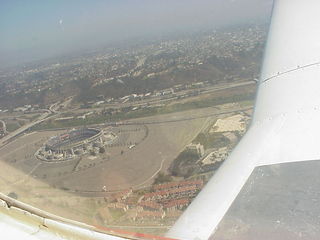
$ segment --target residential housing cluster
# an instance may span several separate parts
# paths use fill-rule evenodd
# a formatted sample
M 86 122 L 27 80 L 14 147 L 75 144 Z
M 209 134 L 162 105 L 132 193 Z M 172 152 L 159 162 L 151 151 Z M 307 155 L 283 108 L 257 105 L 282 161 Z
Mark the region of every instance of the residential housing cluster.
M 146 190 L 146 193 L 141 195 L 131 189 L 121 192 L 113 194 L 105 198 L 105 202 L 109 202 L 107 206 L 108 209 L 117 209 L 123 212 L 122 221 L 137 222 L 148 222 L 157 221 L 165 219 L 174 219 L 179 216 L 182 212 L 190 203 L 204 185 L 203 180 L 189 180 L 185 181 L 177 181 L 154 185 L 150 190 Z M 105 215 L 106 208 L 103 208 L 101 214 Z

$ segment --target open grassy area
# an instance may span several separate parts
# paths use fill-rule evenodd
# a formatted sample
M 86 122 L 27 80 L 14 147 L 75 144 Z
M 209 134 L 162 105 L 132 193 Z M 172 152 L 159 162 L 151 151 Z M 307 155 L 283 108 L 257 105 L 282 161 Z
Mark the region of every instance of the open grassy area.
M 134 111 L 117 113 L 111 116 L 95 115 L 86 119 L 75 119 L 67 120 L 62 122 L 58 122 L 51 120 L 44 122 L 34 127 L 34 130 L 39 130 L 70 127 L 83 126 L 102 123 L 107 122 L 112 122 L 132 119 L 152 116 L 171 113 L 184 111 L 188 110 L 204 108 L 216 106 L 223 104 L 235 102 L 242 102 L 246 105 L 251 105 L 255 95 L 255 93 L 250 91 L 235 95 L 215 96 L 209 97 L 211 98 L 200 99 L 193 101 L 183 103 L 179 103 L 158 107 L 147 108 Z
M 17 123 L 8 123 L 6 124 L 7 130 L 7 131 L 12 132 L 19 128 L 21 126 Z
M 109 211 L 112 216 L 112 217 L 114 221 L 118 221 L 121 217 L 125 215 L 125 212 L 123 210 L 119 209 L 117 209 L 109 208 Z

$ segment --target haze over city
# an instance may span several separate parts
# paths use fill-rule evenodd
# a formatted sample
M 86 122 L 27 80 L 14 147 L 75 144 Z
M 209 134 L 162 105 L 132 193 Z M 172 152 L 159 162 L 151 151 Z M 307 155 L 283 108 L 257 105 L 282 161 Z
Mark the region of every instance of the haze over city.
M 105 1 L 96 0 L 92 1 L 75 0 L 67 1 L 11 1 L 6 0 L 1 1 L 0 16 L 0 63 L 3 67 L 24 62 L 63 55 L 76 51 L 81 51 L 101 47 L 106 47 L 111 43 L 133 39 L 140 39 L 158 37 L 175 33 L 186 33 L 216 28 L 222 26 L 251 22 L 267 22 L 270 15 L 273 0 L 186 0 L 182 1 L 176 0 L 127 0 L 115 1 L 111 0 Z

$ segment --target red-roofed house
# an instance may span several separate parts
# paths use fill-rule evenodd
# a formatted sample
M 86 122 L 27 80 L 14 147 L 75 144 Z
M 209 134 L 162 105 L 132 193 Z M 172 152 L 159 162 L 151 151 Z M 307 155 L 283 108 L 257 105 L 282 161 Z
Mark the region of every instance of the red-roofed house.
M 115 203 L 110 203 L 107 205 L 109 208 L 120 209 L 126 212 L 129 208 L 128 205 L 121 203 L 117 202 Z
M 153 186 L 153 189 L 156 191 L 167 190 L 172 188 L 176 188 L 188 186 L 192 186 L 194 185 L 200 188 L 203 186 L 203 181 L 201 180 L 195 180 L 191 181 L 187 181 L 171 182 L 163 184 L 161 184 Z
M 118 202 L 120 202 L 126 200 L 131 195 L 133 191 L 132 189 L 129 189 L 118 193 L 112 194 L 112 198 L 116 200 Z
M 144 210 L 157 211 L 159 211 L 163 209 L 163 206 L 160 204 L 154 201 L 142 201 L 144 202 L 140 202 L 139 205 L 139 206 L 143 207 Z
M 187 186 L 178 188 L 174 188 L 166 191 L 165 190 L 156 192 L 148 193 L 143 196 L 143 201 L 165 200 L 175 199 L 188 197 L 192 197 L 195 195 L 199 188 L 194 185 L 190 186 Z
M 172 200 L 164 205 L 164 208 L 169 211 L 171 211 L 180 210 L 189 205 L 190 201 L 189 199 L 185 198 L 182 199 Z

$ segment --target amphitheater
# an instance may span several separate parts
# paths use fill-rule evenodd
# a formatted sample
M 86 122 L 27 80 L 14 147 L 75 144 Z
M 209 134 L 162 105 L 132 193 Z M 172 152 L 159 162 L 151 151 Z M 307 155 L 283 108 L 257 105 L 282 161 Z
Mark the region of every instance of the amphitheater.
M 83 128 L 79 129 L 74 129 L 68 132 L 52 137 L 37 151 L 35 155 L 39 160 L 46 161 L 63 161 L 73 159 L 77 157 L 85 154 L 90 153 L 96 154 L 102 148 L 104 148 L 105 139 L 103 131 L 98 129 L 90 128 Z

